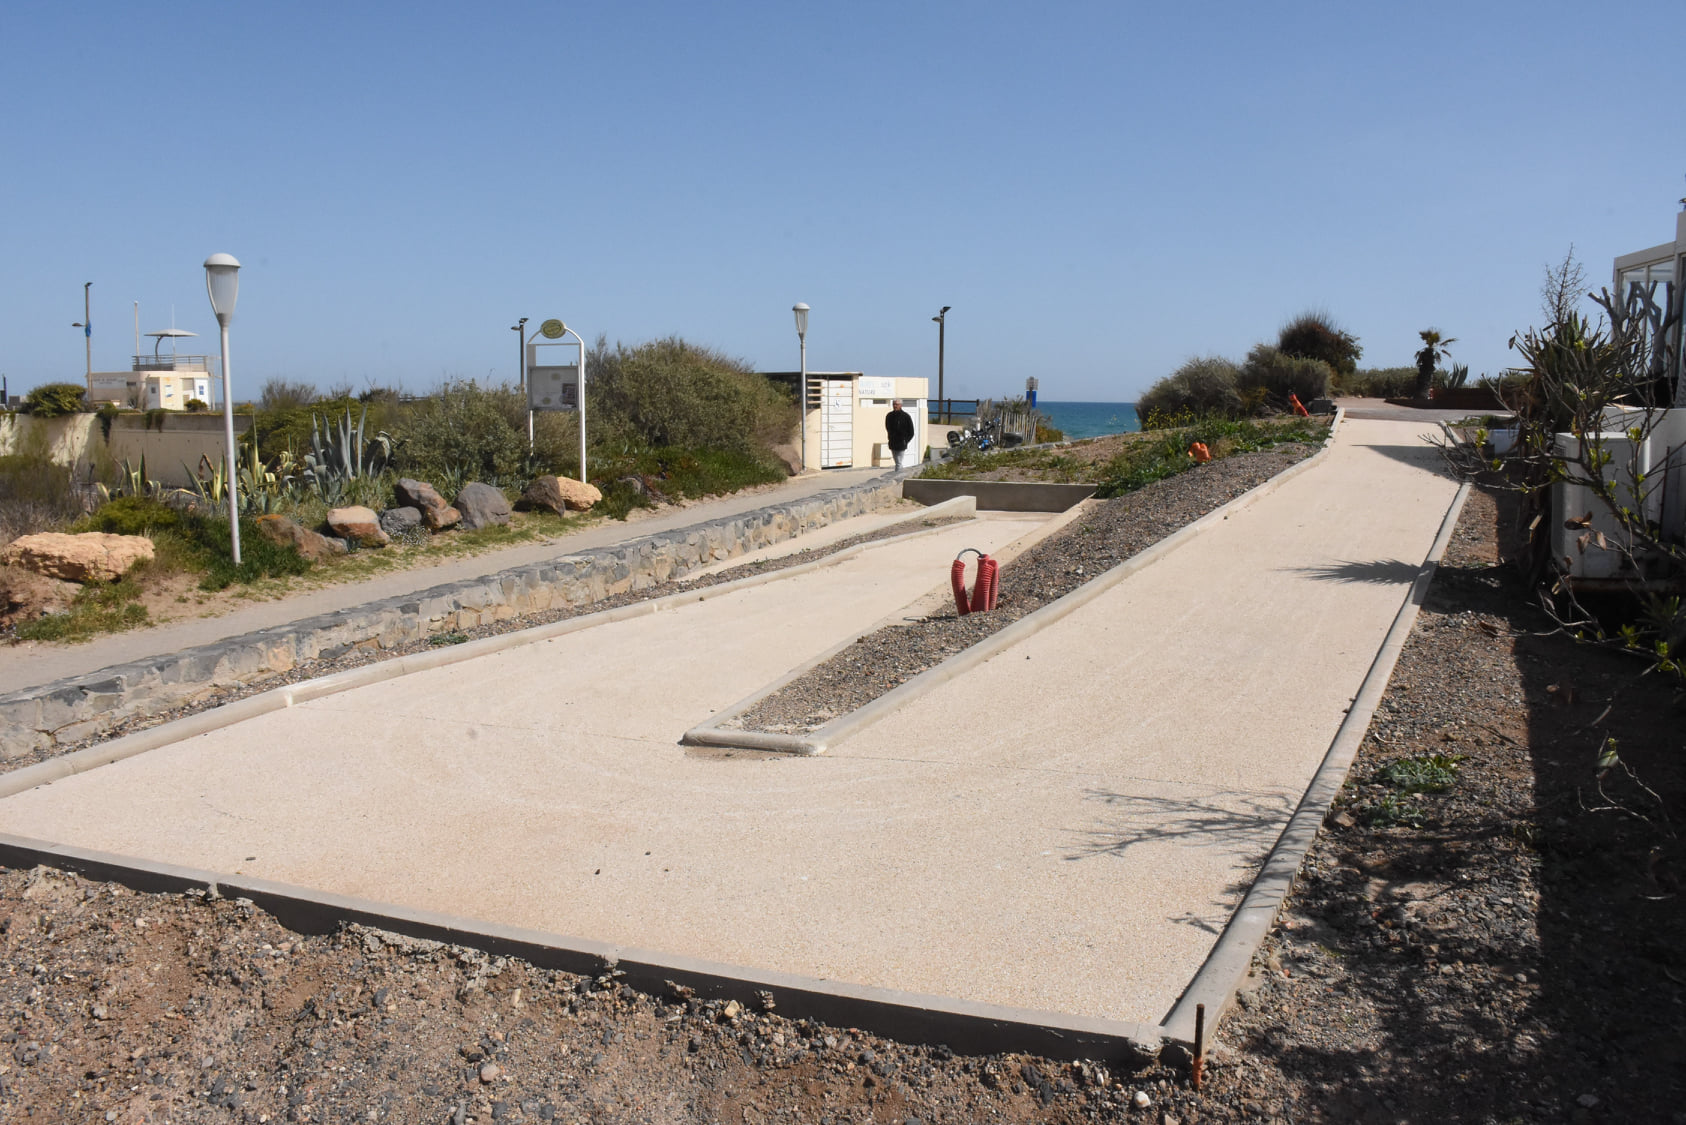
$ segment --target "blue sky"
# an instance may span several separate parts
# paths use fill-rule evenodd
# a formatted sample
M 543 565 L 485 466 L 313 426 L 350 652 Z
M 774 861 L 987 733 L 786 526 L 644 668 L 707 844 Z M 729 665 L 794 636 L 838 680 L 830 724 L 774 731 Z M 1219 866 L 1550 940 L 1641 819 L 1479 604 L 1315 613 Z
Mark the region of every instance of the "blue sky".
M 1564 4 L 523 4 L 11 4 L 2 13 L 5 176 L 0 178 L 0 368 L 18 388 L 82 375 L 82 283 L 93 281 L 95 369 L 127 367 L 137 299 L 144 332 L 177 324 L 216 344 L 199 263 L 224 250 L 245 265 L 232 345 L 237 397 L 251 397 L 266 377 L 427 388 L 448 377 L 513 378 L 516 317 L 555 318 L 627 343 L 675 333 L 777 370 L 797 364 L 791 304 L 811 304 L 810 366 L 935 378 L 937 308 L 948 304 L 948 394 L 1011 394 L 1036 374 L 1043 398 L 1126 401 L 1192 354 L 1240 355 L 1302 309 L 1323 308 L 1362 339 L 1365 365 L 1408 365 L 1423 326 L 1458 337 L 1452 353 L 1479 373 L 1505 367 L 1510 333 L 1537 322 L 1540 274 L 1573 244 L 1593 283 L 1606 285 L 1612 256 L 1669 239 L 1686 181 L 1686 81 L 1679 66 L 1640 54 L 1678 29 L 1679 5 L 1634 0 L 1606 15 Z

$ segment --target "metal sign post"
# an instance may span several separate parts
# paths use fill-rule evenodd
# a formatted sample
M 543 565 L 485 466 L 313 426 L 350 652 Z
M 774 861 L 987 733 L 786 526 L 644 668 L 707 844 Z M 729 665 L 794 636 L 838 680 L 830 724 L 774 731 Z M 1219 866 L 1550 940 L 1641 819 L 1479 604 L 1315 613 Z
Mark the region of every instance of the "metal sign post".
M 585 397 L 585 373 L 586 351 L 582 336 L 555 318 L 544 321 L 539 330 L 545 341 L 536 338 L 527 344 L 527 369 L 529 452 L 533 450 L 533 414 L 538 411 L 577 411 L 579 418 L 580 481 L 587 483 Z M 565 335 L 574 335 L 578 350 L 578 358 L 575 364 L 545 365 L 538 363 L 538 347 L 566 346 Z

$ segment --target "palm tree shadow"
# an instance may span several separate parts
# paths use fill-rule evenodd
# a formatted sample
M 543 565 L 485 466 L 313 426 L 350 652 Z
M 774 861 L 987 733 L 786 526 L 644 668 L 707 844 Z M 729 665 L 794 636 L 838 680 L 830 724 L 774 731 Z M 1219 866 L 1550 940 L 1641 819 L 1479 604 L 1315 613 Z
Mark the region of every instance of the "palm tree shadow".
M 1418 565 L 1394 559 L 1365 562 L 1349 561 L 1310 567 L 1290 568 L 1290 572 L 1306 575 L 1317 581 L 1375 584 L 1380 585 L 1407 585 L 1415 581 L 1422 568 Z

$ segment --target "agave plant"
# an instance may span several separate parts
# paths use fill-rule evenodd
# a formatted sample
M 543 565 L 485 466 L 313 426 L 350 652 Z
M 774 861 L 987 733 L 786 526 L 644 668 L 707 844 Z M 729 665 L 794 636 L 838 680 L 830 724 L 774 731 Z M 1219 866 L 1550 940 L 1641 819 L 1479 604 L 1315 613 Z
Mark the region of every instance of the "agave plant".
M 314 477 L 339 477 L 354 479 L 378 475 L 386 468 L 397 443 L 385 430 L 366 440 L 365 429 L 368 408 L 366 403 L 354 426 L 348 407 L 343 419 L 331 427 L 327 419 L 322 419 L 319 427 L 317 416 L 312 416 L 311 452 L 305 455 L 306 473 Z

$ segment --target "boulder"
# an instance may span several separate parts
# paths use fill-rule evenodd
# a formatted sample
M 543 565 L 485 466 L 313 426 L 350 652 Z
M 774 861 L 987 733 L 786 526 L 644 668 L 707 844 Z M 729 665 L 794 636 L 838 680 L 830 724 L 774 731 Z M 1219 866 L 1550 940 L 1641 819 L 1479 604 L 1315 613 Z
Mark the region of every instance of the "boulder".
M 395 537 L 420 528 L 423 522 L 421 510 L 415 507 L 405 506 L 384 510 L 379 517 L 379 522 L 382 530 L 390 536 Z
M 501 490 L 480 482 L 466 484 L 455 500 L 455 507 L 461 514 L 462 528 L 473 530 L 489 526 L 509 524 L 511 515 L 511 506 Z
M 568 510 L 587 511 L 602 499 L 601 493 L 595 486 L 569 478 L 560 478 L 554 475 L 544 475 L 538 477 L 525 488 L 518 505 L 525 509 L 546 509 L 563 516 Z
M 462 513 L 446 504 L 442 496 L 430 485 L 425 482 L 409 478 L 401 478 L 395 484 L 395 495 L 399 506 L 417 508 L 421 513 L 423 522 L 432 531 L 442 530 L 459 522 Z
M 258 518 L 255 522 L 260 534 L 273 543 L 284 546 L 293 546 L 304 558 L 313 561 L 347 553 L 347 546 L 343 540 L 325 536 L 304 527 L 288 517 L 277 515 L 266 515 Z
M 77 584 L 49 577 L 20 567 L 0 566 L 0 629 L 51 614 L 64 612 L 81 588 Z
M 18 538 L 0 550 L 0 565 L 14 565 L 54 578 L 81 583 L 117 580 L 140 562 L 152 560 L 155 552 L 153 542 L 146 537 L 100 533 L 67 534 L 63 533 L 39 533 Z
M 365 506 L 358 505 L 332 509 L 327 513 L 326 522 L 335 535 L 355 542 L 366 547 L 381 547 L 390 543 L 390 537 L 382 530 L 377 513 Z

